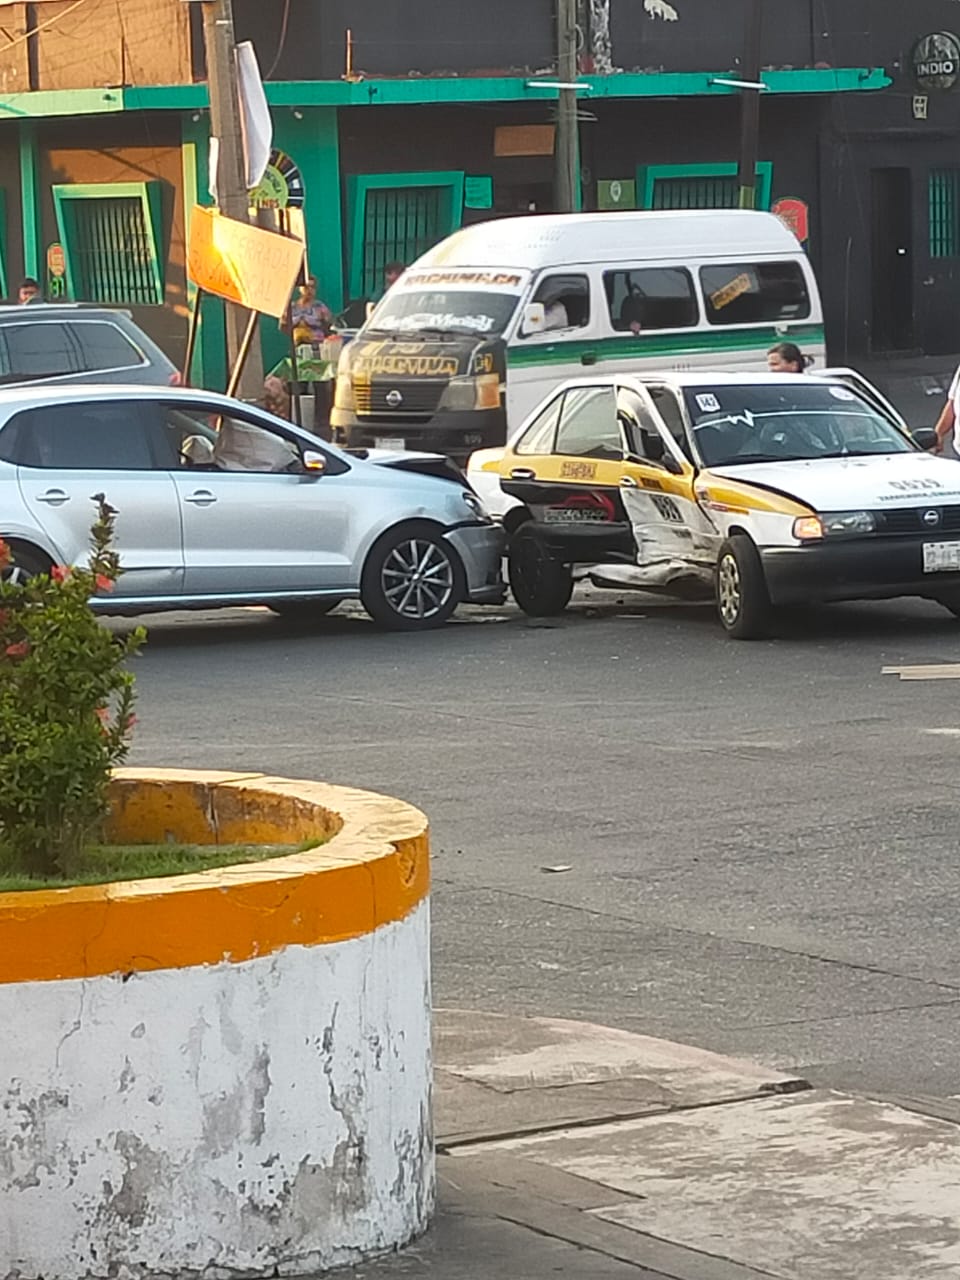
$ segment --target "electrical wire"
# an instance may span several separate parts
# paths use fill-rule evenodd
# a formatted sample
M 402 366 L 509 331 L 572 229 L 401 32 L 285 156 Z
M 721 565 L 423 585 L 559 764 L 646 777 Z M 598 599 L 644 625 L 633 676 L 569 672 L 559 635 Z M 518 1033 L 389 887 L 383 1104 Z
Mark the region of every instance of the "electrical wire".
M 279 64 L 284 53 L 287 36 L 291 4 L 291 0 L 285 0 L 285 3 L 277 52 L 275 57 L 269 69 L 263 78 L 267 80 L 271 79 Z
M 9 49 L 27 41 L 41 32 L 52 26 L 84 4 L 87 0 L 76 0 L 66 9 L 32 29 L 10 40 L 4 45 L 0 47 L 0 52 L 4 52 Z

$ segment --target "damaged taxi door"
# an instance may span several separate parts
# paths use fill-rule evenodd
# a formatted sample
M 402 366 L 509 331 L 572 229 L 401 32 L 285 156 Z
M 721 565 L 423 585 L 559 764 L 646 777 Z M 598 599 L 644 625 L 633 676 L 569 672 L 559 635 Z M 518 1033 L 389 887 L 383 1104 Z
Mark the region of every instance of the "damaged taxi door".
M 620 479 L 622 503 L 633 532 L 637 550 L 637 563 L 650 586 L 663 586 L 678 578 L 695 577 L 709 582 L 713 560 L 710 547 L 713 531 L 694 497 L 694 468 L 656 411 L 648 395 L 635 386 L 620 384 L 617 388 L 617 416 L 629 444 Z
M 533 517 L 527 528 L 552 560 L 571 566 L 613 562 L 631 564 L 634 558 L 632 534 L 622 505 L 620 482 L 624 463 L 625 442 L 617 415 L 613 383 L 596 383 L 569 387 L 546 406 L 528 427 L 523 436 L 505 452 L 501 484 L 505 492 L 523 502 Z

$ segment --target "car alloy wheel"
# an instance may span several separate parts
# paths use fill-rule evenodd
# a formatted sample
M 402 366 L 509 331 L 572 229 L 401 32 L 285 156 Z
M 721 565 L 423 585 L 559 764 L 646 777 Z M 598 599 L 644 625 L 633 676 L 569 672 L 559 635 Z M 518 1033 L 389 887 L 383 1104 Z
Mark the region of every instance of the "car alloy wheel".
M 442 614 L 448 606 L 455 589 L 455 570 L 449 555 L 438 542 L 412 537 L 397 544 L 386 557 L 380 573 L 382 591 L 387 602 L 400 617 L 418 622 L 426 622 Z
M 722 621 L 728 629 L 735 625 L 742 610 L 742 589 L 739 567 L 733 554 L 727 552 L 718 565 L 718 606 Z
M 39 557 L 33 555 L 28 551 L 22 551 L 15 546 L 12 550 L 12 561 L 0 571 L 0 581 L 14 585 L 23 585 L 31 578 L 48 571 L 48 566 L 42 563 Z

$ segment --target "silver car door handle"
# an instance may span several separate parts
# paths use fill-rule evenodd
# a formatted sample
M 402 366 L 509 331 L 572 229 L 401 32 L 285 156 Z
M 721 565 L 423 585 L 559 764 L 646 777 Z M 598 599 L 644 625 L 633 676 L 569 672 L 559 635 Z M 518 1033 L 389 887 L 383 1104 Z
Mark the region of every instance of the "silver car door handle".
M 215 503 L 217 499 L 214 494 L 206 490 L 200 490 L 184 497 L 184 501 L 190 503 L 200 506 L 207 506 Z
M 518 480 L 534 480 L 537 476 L 533 470 L 526 468 L 516 468 L 511 471 L 511 478 Z
M 70 500 L 68 494 L 61 490 L 57 489 L 51 489 L 36 496 L 36 501 L 52 505 L 61 505 Z
M 640 488 L 637 482 L 632 476 L 623 476 L 620 480 L 620 485 L 622 488 L 635 489 Z

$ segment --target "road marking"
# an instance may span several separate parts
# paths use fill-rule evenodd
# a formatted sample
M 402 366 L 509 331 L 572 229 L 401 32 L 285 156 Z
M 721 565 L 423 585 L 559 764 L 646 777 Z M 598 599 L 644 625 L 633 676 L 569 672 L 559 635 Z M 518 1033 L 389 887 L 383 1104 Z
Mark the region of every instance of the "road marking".
M 924 733 L 935 736 L 956 737 L 960 737 L 960 728 L 945 727 L 941 728 L 928 728 L 923 730 Z
M 901 681 L 923 680 L 960 679 L 960 663 L 947 664 L 904 666 L 894 666 L 882 668 L 882 674 L 889 674 L 898 675 Z

